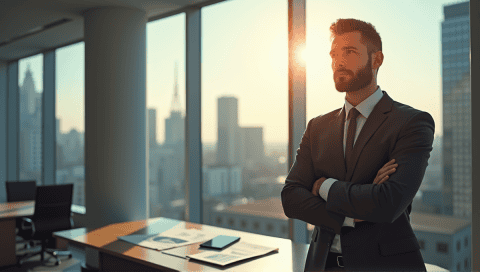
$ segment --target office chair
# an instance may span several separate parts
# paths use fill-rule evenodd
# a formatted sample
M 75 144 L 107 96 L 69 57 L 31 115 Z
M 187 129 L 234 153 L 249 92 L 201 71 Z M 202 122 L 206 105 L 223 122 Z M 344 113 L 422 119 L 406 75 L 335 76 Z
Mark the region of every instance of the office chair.
M 58 251 L 47 248 L 47 241 L 53 241 L 52 233 L 58 231 L 70 229 L 73 227 L 73 221 L 71 217 L 71 209 L 73 193 L 73 184 L 37 186 L 36 190 L 34 215 L 30 218 L 23 218 L 20 234 L 24 239 L 28 240 L 32 239 L 41 240 L 42 248 L 40 252 L 24 254 L 18 262 L 18 266 L 22 264 L 24 260 L 28 259 L 33 256 L 40 254 L 42 263 L 44 260 L 44 252 L 48 253 L 57 259 L 55 265 L 60 265 L 59 256 L 67 256 L 72 259 L 72 254 L 68 251 Z
M 28 201 L 35 200 L 36 186 L 36 180 L 30 181 L 6 181 L 7 202 L 11 202 Z M 16 228 L 17 232 L 21 229 L 22 218 L 16 218 Z M 17 239 L 17 243 L 25 243 L 24 239 Z M 24 247 L 25 249 L 28 247 L 29 243 L 27 242 Z M 32 246 L 35 245 L 33 241 L 29 244 Z M 21 236 L 15 236 L 19 238 Z

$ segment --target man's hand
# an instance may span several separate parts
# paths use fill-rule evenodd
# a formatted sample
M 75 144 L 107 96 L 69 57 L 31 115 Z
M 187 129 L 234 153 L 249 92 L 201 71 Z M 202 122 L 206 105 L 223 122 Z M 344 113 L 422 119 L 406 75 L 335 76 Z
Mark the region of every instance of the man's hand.
M 312 194 L 316 196 L 319 196 L 319 190 L 321 186 L 323 183 L 327 178 L 323 177 L 319 179 L 315 181 L 315 182 L 312 189 Z
M 396 159 L 392 159 L 392 160 L 388 162 L 379 170 L 375 179 L 374 180 L 373 184 L 381 184 L 389 179 L 389 174 L 393 174 L 396 170 L 396 168 L 398 165 L 399 164 L 394 164 L 395 160 Z M 354 222 L 361 222 L 365 220 L 355 219 L 354 218 Z

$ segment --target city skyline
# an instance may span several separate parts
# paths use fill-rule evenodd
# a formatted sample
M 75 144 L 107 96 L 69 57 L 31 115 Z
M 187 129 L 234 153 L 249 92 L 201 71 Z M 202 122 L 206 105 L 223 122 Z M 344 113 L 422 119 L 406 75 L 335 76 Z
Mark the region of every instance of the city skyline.
M 287 91 L 288 85 L 287 62 L 287 2 L 269 1 L 255 2 L 246 0 L 224 2 L 202 9 L 202 67 L 202 141 L 209 143 L 216 141 L 214 120 L 216 111 L 214 98 L 224 93 L 237 95 L 243 102 L 239 104 L 239 126 L 264 126 L 265 143 L 286 143 L 288 135 L 288 122 Z M 306 18 L 307 34 L 307 121 L 316 116 L 341 107 L 344 102 L 344 95 L 337 92 L 334 87 L 328 54 L 330 44 L 328 26 L 338 18 L 356 18 L 373 23 L 382 38 L 385 60 L 379 75 L 378 84 L 395 100 L 429 112 L 435 119 L 435 135 L 443 134 L 443 124 L 441 108 L 441 29 L 440 25 L 443 20 L 443 6 L 466 1 L 439 1 L 435 3 L 419 3 L 411 0 L 406 4 L 394 4 L 380 3 L 370 6 L 352 1 L 343 10 L 335 9 L 335 2 L 307 0 Z M 147 24 L 147 108 L 155 107 L 158 111 L 158 119 L 162 121 L 168 115 L 174 76 L 171 69 L 178 59 L 180 103 L 185 107 L 185 14 L 180 14 Z M 72 105 L 83 105 L 84 44 L 82 42 L 57 50 L 57 65 L 62 65 L 63 69 L 57 69 L 57 101 L 63 101 L 62 105 L 57 106 L 63 120 L 61 131 L 68 132 L 73 126 L 82 133 L 83 117 L 78 111 L 68 112 Z M 41 89 L 43 56 L 37 55 L 27 59 L 31 63 L 36 89 Z M 25 70 L 27 58 L 19 62 L 19 71 Z M 272 100 L 272 93 L 276 94 L 274 100 L 262 106 L 259 102 Z M 250 108 L 263 109 L 264 113 L 252 112 Z M 163 124 L 158 124 L 157 134 L 164 130 Z M 18 78 L 20 83 L 25 75 L 21 71 Z M 399 19 L 406 20 L 407 25 L 399 23 Z M 391 16 L 393 11 L 403 16 Z M 259 18 L 260 9 L 266 14 Z M 316 16 L 326 10 L 324 16 Z M 162 135 L 158 142 L 163 142 Z

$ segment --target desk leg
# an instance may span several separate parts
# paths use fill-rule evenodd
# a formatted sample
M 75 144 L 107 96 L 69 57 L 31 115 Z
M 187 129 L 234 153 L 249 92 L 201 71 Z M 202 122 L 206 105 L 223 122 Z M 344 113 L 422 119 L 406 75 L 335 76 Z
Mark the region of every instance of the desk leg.
M 16 249 L 15 228 L 16 224 L 15 218 L 12 219 L 0 221 L 0 267 L 5 266 L 11 265 L 15 265 L 17 261 L 16 256 Z

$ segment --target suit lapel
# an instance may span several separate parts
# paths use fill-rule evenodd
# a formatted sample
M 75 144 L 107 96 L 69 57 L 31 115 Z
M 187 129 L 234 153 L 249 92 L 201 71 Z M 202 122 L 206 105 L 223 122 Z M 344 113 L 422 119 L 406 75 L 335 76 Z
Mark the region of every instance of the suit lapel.
M 381 125 L 388 117 L 385 113 L 389 112 L 392 107 L 393 101 L 388 95 L 385 91 L 383 91 L 384 95 L 377 104 L 372 111 L 359 134 L 357 139 L 354 145 L 353 151 L 352 166 L 346 174 L 346 181 L 351 181 L 359 156 L 368 141 L 371 137 L 378 129 Z M 345 166 L 344 162 L 343 164 L 344 168 Z M 343 136 L 341 139 L 343 140 Z M 343 141 L 342 146 L 343 148 Z

